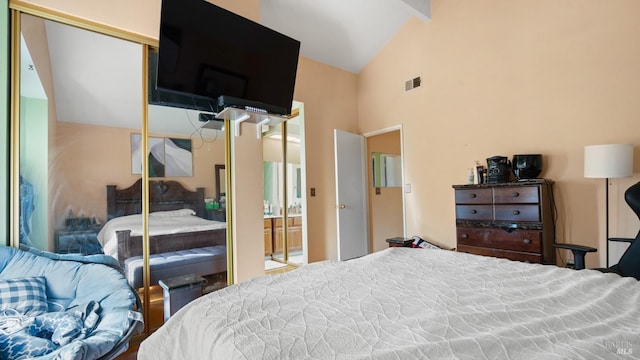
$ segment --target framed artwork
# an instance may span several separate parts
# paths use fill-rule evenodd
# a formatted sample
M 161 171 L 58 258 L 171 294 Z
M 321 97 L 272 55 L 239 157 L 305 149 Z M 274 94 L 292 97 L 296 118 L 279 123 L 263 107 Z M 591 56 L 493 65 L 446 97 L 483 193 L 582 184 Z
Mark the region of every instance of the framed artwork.
M 149 137 L 148 142 L 148 154 L 147 154 L 149 170 L 149 177 L 168 177 L 193 176 L 193 160 L 191 143 L 191 139 Z M 141 134 L 133 133 L 131 136 L 131 150 L 132 174 L 142 174 L 142 139 Z

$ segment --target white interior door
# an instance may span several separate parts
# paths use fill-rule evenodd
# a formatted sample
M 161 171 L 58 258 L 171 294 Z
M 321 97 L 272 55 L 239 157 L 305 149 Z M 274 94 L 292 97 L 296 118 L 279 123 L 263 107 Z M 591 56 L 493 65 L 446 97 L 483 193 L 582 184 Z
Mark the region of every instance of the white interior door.
M 365 156 L 366 148 L 363 136 L 335 129 L 334 135 L 336 174 L 336 202 L 337 224 L 338 260 L 347 260 L 369 254 L 367 195 Z

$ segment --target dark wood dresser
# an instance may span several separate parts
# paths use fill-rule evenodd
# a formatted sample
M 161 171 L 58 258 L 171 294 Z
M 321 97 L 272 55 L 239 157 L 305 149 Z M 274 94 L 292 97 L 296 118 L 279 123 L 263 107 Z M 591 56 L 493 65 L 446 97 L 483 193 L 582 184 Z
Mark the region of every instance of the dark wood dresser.
M 551 180 L 542 179 L 522 182 L 514 182 L 495 184 L 465 185 L 454 185 L 455 192 L 456 216 L 457 250 L 461 252 L 504 258 L 535 263 L 555 264 L 553 243 L 555 239 L 554 206 Z

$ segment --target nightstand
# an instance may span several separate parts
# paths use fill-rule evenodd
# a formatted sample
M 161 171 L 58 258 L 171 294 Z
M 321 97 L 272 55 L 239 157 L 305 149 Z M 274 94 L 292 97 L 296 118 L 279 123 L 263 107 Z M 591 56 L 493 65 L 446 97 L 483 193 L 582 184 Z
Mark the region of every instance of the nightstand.
M 64 229 L 55 231 L 54 244 L 54 251 L 57 253 L 80 253 L 84 255 L 101 254 L 103 253 L 101 244 L 97 241 L 97 236 L 102 226 L 93 226 L 85 229 L 78 229 L 70 230 Z
M 397 237 L 392 238 L 386 239 L 386 241 L 389 245 L 389 247 L 412 247 L 413 239 L 411 238 Z
M 206 209 L 206 219 L 209 220 L 217 221 L 222 222 L 226 222 L 226 209 L 224 208 L 220 208 L 218 209 Z

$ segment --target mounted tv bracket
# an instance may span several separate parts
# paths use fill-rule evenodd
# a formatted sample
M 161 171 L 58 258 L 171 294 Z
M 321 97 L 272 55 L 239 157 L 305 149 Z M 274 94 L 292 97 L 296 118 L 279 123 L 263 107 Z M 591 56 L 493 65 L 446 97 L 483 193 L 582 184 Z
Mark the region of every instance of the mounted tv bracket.
M 278 115 L 270 114 L 263 111 L 248 109 L 243 109 L 231 107 L 227 107 L 215 116 L 218 119 L 228 119 L 234 123 L 235 131 L 235 136 L 240 136 L 240 124 L 244 122 L 256 123 L 256 128 L 257 138 L 262 139 L 262 125 L 275 125 L 285 121 L 289 118 Z

